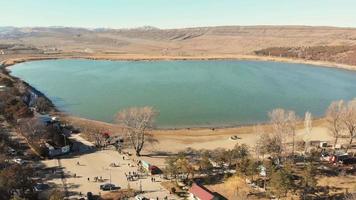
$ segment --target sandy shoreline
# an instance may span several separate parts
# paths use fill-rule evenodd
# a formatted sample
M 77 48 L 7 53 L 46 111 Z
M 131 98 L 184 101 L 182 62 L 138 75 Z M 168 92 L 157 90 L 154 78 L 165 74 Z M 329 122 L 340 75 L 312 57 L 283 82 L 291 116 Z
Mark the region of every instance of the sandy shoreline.
M 252 55 L 232 55 L 228 54 L 224 55 L 218 55 L 196 56 L 170 56 L 152 55 L 130 54 L 77 54 L 65 53 L 67 54 L 45 55 L 40 55 L 32 56 L 22 55 L 18 57 L 5 59 L 0 63 L 1 66 L 10 67 L 16 64 L 29 61 L 45 60 L 58 59 L 89 59 L 94 60 L 131 61 L 139 61 L 172 60 L 245 60 L 264 61 L 283 62 L 288 63 L 305 64 L 318 66 L 323 67 L 334 68 L 348 70 L 356 71 L 356 66 L 330 62 L 321 61 L 305 60 L 288 58 L 280 57 L 262 56 Z

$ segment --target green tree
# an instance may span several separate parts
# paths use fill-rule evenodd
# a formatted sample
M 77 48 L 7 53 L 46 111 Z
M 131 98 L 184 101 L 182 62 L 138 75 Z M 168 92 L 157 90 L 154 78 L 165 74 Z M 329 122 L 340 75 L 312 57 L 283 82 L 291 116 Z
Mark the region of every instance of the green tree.
M 35 102 L 35 105 L 37 110 L 39 113 L 43 113 L 47 112 L 51 110 L 52 106 L 48 100 L 41 96 L 40 97 L 39 96 Z
M 236 144 L 233 149 L 232 151 L 233 155 L 233 158 L 236 159 L 243 159 L 249 156 L 250 153 L 247 145 L 245 144 L 240 144 L 242 145 Z
M 285 196 L 292 187 L 292 182 L 290 174 L 288 174 L 288 172 L 282 169 L 278 169 L 280 170 L 275 170 L 272 174 L 270 180 L 270 185 L 272 194 L 276 195 L 276 197 L 281 198 L 279 197 Z
M 246 172 L 246 176 L 250 177 L 251 180 L 254 181 L 254 177 L 258 172 L 258 168 L 259 164 L 258 162 L 254 160 L 250 160 L 248 163 L 247 169 Z
M 316 171 L 315 167 L 312 162 L 309 162 L 302 172 L 302 178 L 301 185 L 303 193 L 302 194 L 303 199 L 305 199 L 308 194 L 313 192 L 317 184 L 316 175 Z
M 49 200 L 62 200 L 64 199 L 64 195 L 63 192 L 62 192 L 58 190 L 54 190 L 51 194 Z
M 164 172 L 165 174 L 174 178 L 176 178 L 178 174 L 178 169 L 176 164 L 177 158 L 178 157 L 169 157 L 165 160 L 166 166 Z
M 213 169 L 213 165 L 211 164 L 209 156 L 207 152 L 204 152 L 202 155 L 200 160 L 199 161 L 199 167 L 201 171 L 201 172 L 206 173 L 209 175 L 211 170 Z
M 33 169 L 29 167 L 25 167 L 18 165 L 12 165 L 0 171 L 0 187 L 2 192 L 3 192 L 2 196 L 6 196 L 10 198 L 12 194 L 16 192 L 20 197 L 24 197 L 31 196 L 32 194 L 34 183 L 32 180 L 33 173 Z
M 239 159 L 237 162 L 236 167 L 236 171 L 239 176 L 247 177 L 246 176 L 248 175 L 248 171 L 249 167 L 251 161 L 247 158 L 242 158 L 244 159 Z

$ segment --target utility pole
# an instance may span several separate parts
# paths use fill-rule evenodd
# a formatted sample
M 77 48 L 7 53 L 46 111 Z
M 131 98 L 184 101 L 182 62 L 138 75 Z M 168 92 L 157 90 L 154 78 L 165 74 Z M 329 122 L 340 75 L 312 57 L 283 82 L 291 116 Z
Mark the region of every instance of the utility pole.
M 110 185 L 112 183 L 111 174 L 111 168 L 109 166 L 110 179 Z
M 140 179 L 140 193 L 142 193 L 142 183 Z

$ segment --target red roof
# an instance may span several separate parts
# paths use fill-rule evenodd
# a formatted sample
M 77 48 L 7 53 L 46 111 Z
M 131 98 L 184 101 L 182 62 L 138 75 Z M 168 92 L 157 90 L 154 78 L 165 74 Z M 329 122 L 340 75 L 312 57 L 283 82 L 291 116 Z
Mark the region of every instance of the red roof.
M 202 186 L 200 186 L 195 183 L 194 183 L 190 189 L 189 188 L 189 192 L 193 194 L 193 195 L 201 200 L 213 200 L 214 196 L 208 189 Z

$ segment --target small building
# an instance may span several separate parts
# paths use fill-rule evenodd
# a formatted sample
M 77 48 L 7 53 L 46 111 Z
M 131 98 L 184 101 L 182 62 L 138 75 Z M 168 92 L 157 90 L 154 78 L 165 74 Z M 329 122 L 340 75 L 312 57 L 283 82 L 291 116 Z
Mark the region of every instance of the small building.
M 192 186 L 189 190 L 189 199 L 192 200 L 219 200 L 220 198 L 216 195 L 203 186 L 195 183 L 194 182 Z
M 70 152 L 70 146 L 68 145 L 61 147 L 59 147 L 57 148 L 46 142 L 45 145 L 47 148 L 48 153 L 47 151 L 49 157 L 53 157 L 62 155 L 66 154 Z

